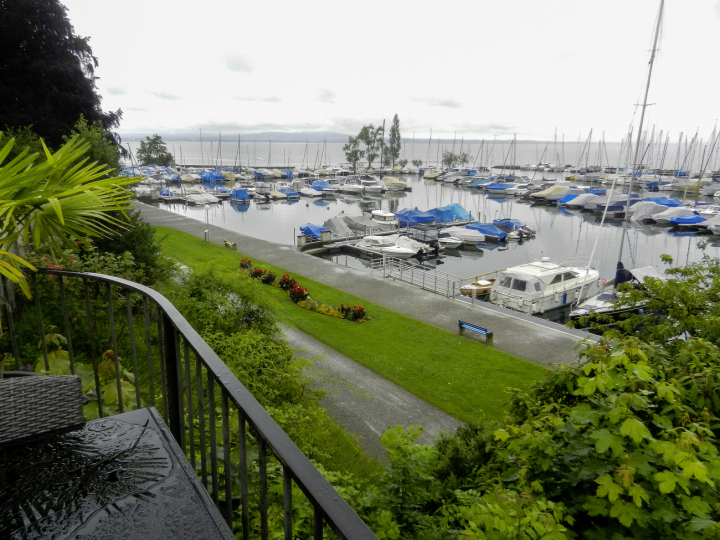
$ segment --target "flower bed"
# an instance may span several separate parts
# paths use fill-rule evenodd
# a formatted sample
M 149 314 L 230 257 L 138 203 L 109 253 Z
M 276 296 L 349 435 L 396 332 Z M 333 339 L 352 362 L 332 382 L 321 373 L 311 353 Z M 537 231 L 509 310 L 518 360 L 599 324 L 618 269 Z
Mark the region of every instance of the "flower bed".
M 275 273 L 259 267 L 252 267 L 251 259 L 241 259 L 237 272 L 244 274 L 254 279 L 259 279 L 262 283 L 278 287 L 287 292 L 290 299 L 298 306 L 308 310 L 338 318 L 345 319 L 356 322 L 363 322 L 371 320 L 362 306 L 352 306 L 348 304 L 343 304 L 338 308 L 311 299 L 307 288 L 298 284 L 296 280 L 287 273 L 282 276 L 277 282 Z

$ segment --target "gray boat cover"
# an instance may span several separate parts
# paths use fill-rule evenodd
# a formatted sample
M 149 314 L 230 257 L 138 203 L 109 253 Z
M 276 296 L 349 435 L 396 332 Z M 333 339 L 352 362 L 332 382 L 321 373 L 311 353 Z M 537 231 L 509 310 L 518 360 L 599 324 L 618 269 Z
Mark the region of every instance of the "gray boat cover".
M 632 215 L 630 219 L 633 221 L 643 220 L 668 209 L 666 205 L 661 205 L 651 201 L 642 201 L 630 207 L 629 211 Z
M 338 237 L 346 237 L 353 236 L 353 232 L 348 226 L 343 217 L 339 216 L 327 220 L 322 224 L 325 228 L 331 231 Z
M 681 217 L 690 215 L 694 214 L 694 211 L 688 208 L 684 207 L 678 207 L 674 208 L 669 208 L 666 210 L 652 216 L 655 221 L 668 221 L 672 218 L 677 217 Z

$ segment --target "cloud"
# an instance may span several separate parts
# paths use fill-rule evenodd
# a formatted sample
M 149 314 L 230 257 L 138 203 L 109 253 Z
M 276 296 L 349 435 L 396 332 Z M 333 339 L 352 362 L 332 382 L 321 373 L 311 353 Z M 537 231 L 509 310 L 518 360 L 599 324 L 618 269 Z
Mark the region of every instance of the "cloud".
M 180 97 L 176 95 L 163 92 L 150 92 L 151 94 L 160 99 L 165 100 L 177 100 L 181 99 Z
M 718 0 L 715 5 L 716 12 L 719 17 L 720 15 L 720 0 Z
M 462 108 L 462 104 L 454 99 L 448 98 L 415 98 L 414 101 L 415 101 L 427 104 L 431 106 L 439 107 L 452 108 L 457 109 Z
M 144 112 L 148 110 L 144 108 L 143 108 L 129 108 L 126 110 L 137 112 Z
M 126 94 L 126 92 L 123 88 L 117 87 L 111 87 L 107 89 L 107 93 L 111 95 L 122 95 Z
M 253 71 L 252 65 L 245 57 L 238 55 L 231 55 L 226 58 L 226 65 L 227 69 L 234 72 L 243 73 L 249 73 Z
M 327 89 L 321 89 L 318 93 L 318 101 L 325 103 L 331 104 L 335 103 L 336 94 L 334 91 Z
M 276 103 L 281 102 L 281 99 L 274 95 L 262 97 L 250 96 L 246 96 L 236 97 L 236 99 L 240 101 L 255 102 L 261 102 Z

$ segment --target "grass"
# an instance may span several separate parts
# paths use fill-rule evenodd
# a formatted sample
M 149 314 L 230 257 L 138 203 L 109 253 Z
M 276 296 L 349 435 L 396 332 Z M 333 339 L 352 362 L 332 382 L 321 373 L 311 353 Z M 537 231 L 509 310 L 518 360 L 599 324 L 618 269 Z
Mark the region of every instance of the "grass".
M 277 317 L 402 387 L 422 399 L 463 421 L 477 420 L 481 414 L 490 419 L 501 419 L 509 399 L 506 389 L 510 387 L 524 389 L 544 375 L 545 368 L 451 333 L 299 275 L 292 274 L 300 285 L 307 287 L 313 300 L 336 306 L 345 303 L 363 306 L 374 320 L 359 324 L 305 310 L 293 304 L 282 290 L 268 286 L 264 288 L 275 306 Z M 165 249 L 181 262 L 193 269 L 211 265 L 219 271 L 235 272 L 243 255 L 171 228 L 156 227 Z M 253 266 L 260 266 L 276 272 L 278 277 L 287 272 L 283 269 L 253 259 Z

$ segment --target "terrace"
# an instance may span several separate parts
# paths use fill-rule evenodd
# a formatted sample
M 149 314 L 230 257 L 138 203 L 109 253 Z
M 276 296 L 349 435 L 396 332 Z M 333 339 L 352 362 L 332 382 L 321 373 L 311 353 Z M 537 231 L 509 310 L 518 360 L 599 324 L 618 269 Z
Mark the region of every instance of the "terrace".
M 244 538 L 294 537 L 375 539 L 372 532 L 169 301 L 158 292 L 128 280 L 103 275 L 55 270 L 41 270 L 29 276 L 33 300 L 16 295 L 8 282 L 3 283 L 3 339 L 12 352 L 5 367 L 20 370 L 20 335 L 27 336 L 29 324 L 39 340 L 45 372 L 75 376 L 56 379 L 47 375 L 5 378 L 0 385 L 0 536 L 10 538 L 96 538 L 106 534 L 137 538 Z M 79 402 L 68 407 L 94 420 L 58 423 L 65 401 L 60 388 L 75 383 Z M 35 384 L 16 384 L 31 379 Z

